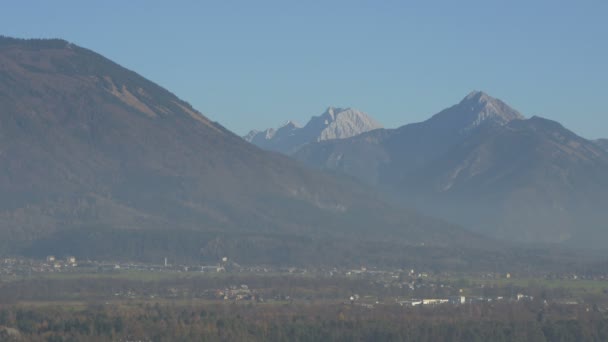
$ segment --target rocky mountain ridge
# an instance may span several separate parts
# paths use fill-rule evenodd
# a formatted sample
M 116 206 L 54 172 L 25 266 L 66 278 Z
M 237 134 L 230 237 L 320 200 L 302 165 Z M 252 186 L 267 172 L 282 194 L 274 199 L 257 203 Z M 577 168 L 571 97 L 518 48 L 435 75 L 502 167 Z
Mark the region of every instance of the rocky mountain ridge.
M 372 130 L 377 129 L 382 127 L 376 121 L 367 114 L 351 108 L 341 108 L 329 107 L 324 113 L 318 116 L 313 116 L 305 126 L 301 127 L 291 121 L 275 130 L 271 128 L 263 131 L 252 131 L 243 138 L 259 147 L 268 150 L 280 152 L 288 155 L 294 153 L 300 148 L 308 143 L 336 139 L 344 139 Z
M 391 130 L 376 130 L 346 140 L 322 142 L 308 145 L 293 156 L 311 166 L 346 173 L 375 186 L 430 214 L 457 222 L 489 235 L 524 242 L 558 242 L 582 244 L 608 240 L 608 232 L 602 229 L 602 203 L 608 203 L 608 186 L 605 175 L 608 171 L 608 154 L 596 144 L 578 136 L 556 122 L 538 117 L 527 119 L 503 102 L 484 93 L 474 92 L 465 97 L 461 102 L 435 115 L 428 120 Z

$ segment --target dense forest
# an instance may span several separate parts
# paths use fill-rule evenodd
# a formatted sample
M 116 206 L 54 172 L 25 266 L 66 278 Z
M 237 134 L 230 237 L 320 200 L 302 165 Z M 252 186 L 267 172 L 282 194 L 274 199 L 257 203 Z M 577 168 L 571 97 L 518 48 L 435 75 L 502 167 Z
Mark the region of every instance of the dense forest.
M 373 310 L 347 305 L 267 305 L 245 304 L 176 305 L 142 304 L 127 306 L 91 305 L 84 307 L 53 307 L 31 308 L 12 306 L 0 308 L 0 340 L 57 341 L 125 341 L 130 340 L 155 341 L 425 341 L 608 341 L 608 320 L 602 313 L 577 306 L 541 306 L 531 303 L 514 305 L 491 305 L 487 304 L 425 308 L 409 308 L 389 307 Z
M 503 282 L 499 281 L 492 283 L 480 278 L 448 277 L 411 278 L 407 275 L 383 278 L 379 276 L 335 277 L 275 274 L 192 274 L 164 272 L 102 272 L 98 273 L 61 273 L 0 280 L 0 341 L 336 341 L 608 341 L 607 290 L 601 281 L 578 282 L 545 280 Z M 410 298 L 453 298 L 461 295 L 471 298 L 466 303 L 412 306 Z M 402 283 L 413 284 L 413 288 L 394 286 Z M 516 299 L 518 293 L 525 293 L 527 300 Z

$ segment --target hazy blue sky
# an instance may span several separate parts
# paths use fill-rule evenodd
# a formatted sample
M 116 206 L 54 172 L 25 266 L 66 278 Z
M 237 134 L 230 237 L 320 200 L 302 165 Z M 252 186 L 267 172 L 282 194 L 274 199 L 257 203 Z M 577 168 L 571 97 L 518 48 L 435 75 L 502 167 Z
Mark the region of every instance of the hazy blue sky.
M 557 120 L 588 138 L 608 137 L 608 111 L 605 104 L 608 99 L 608 1 L 488 1 L 227 1 L 35 1 L 3 1 L 0 13 L 0 34 L 26 38 L 59 37 L 96 51 L 164 86 L 213 119 L 241 135 L 250 129 L 274 126 L 290 118 L 304 123 L 311 115 L 318 115 L 329 105 L 354 107 L 370 113 L 388 128 L 421 120 L 458 101 L 472 90 L 482 90 L 507 102 L 527 116 L 538 115 Z

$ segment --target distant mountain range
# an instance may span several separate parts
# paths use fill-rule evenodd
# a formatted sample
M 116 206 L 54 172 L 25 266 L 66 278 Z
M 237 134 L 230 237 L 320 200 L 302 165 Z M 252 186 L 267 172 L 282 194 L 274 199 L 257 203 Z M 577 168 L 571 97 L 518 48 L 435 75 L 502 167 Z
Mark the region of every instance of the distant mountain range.
M 300 127 L 292 121 L 289 121 L 284 125 L 276 129 L 270 128 L 263 131 L 259 131 L 253 130 L 243 137 L 247 141 L 267 150 L 280 152 L 288 155 L 294 153 L 300 148 L 308 143 L 329 140 L 348 138 L 375 129 L 383 127 L 368 115 L 355 109 L 347 108 L 346 109 L 330 107 L 320 116 L 313 116 L 310 120 L 304 127 Z
M 386 204 L 371 191 L 346 177 L 338 177 L 305 168 L 285 156 L 260 150 L 206 117 L 165 89 L 93 52 L 61 40 L 22 40 L 0 37 L 0 254 L 17 254 L 40 257 L 47 255 L 74 255 L 80 258 L 158 260 L 165 256 L 185 260 L 214 260 L 226 256 L 240 263 L 297 264 L 346 264 L 379 263 L 401 265 L 410 263 L 444 265 L 464 267 L 499 256 L 492 242 L 452 225 Z M 342 137 L 377 126 L 355 111 L 331 109 L 296 132 L 300 142 L 286 144 L 291 149 L 304 142 Z
M 596 140 L 596 143 L 603 148 L 608 151 L 608 139 L 600 139 Z
M 608 241 L 606 206 L 608 196 L 608 153 L 599 147 L 603 142 L 595 143 L 578 136 L 556 122 L 538 117 L 527 119 L 503 102 L 482 92 L 473 92 L 457 104 L 420 123 L 411 124 L 395 129 L 380 129 L 343 140 L 327 141 L 306 145 L 293 156 L 313 167 L 342 172 L 363 180 L 430 214 L 452 220 L 489 235 L 525 242 L 567 242 L 572 244 L 601 246 Z

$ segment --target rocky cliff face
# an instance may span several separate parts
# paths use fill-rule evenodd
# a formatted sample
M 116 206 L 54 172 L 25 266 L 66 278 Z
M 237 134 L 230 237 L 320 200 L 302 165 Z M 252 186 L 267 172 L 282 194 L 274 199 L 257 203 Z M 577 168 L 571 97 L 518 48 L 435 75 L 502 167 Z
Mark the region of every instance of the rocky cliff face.
M 494 98 L 483 92 L 479 91 L 474 91 L 469 94 L 458 104 L 439 113 L 428 122 L 430 123 L 435 122 L 450 126 L 450 129 L 456 130 L 464 133 L 475 129 L 484 124 L 490 124 L 502 126 L 514 120 L 520 120 L 525 118 L 518 112 L 499 99 Z
M 354 109 L 348 108 L 344 109 L 340 108 L 329 107 L 322 115 L 313 117 L 304 127 L 300 127 L 291 121 L 277 129 L 268 129 L 264 131 L 251 131 L 244 139 L 264 149 L 281 152 L 288 155 L 293 153 L 303 146 L 309 143 L 327 140 L 344 139 L 382 127 L 367 114 Z

